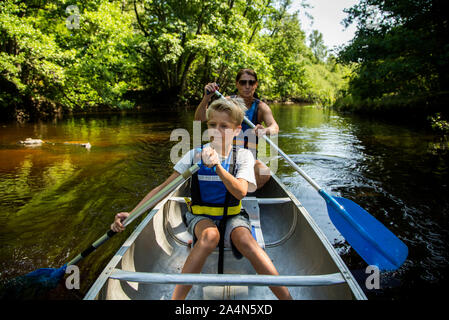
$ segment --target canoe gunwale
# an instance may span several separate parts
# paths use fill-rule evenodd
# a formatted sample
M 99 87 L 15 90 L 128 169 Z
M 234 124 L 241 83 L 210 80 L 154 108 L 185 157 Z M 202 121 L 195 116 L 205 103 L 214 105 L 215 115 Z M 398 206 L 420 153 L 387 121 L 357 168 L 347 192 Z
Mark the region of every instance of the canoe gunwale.
M 183 183 L 174 190 L 165 198 L 154 207 L 145 217 L 139 225 L 135 228 L 131 234 L 125 241 L 104 269 L 100 275 L 88 291 L 82 300 L 94 300 L 100 292 L 102 288 L 105 284 L 109 278 L 110 274 L 116 267 L 119 263 L 129 248 L 130 248 L 142 231 L 159 211 L 163 209 L 164 206 L 171 196 L 172 196 L 185 184 Z

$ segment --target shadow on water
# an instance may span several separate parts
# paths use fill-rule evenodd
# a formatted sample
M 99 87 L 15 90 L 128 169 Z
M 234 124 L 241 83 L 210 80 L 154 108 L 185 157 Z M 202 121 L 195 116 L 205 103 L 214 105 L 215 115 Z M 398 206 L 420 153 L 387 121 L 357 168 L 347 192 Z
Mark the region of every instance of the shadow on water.
M 131 210 L 152 188 L 165 180 L 172 172 L 170 150 L 178 141 L 169 141 L 172 129 L 185 128 L 192 134 L 193 111 L 172 111 L 162 113 L 126 115 L 81 116 L 58 121 L 22 125 L 6 124 L 0 127 L 0 232 L 2 246 L 0 250 L 1 281 L 5 281 L 43 267 L 60 267 L 94 241 L 107 230 L 116 212 Z M 432 298 L 447 283 L 448 259 L 448 152 L 440 138 L 413 125 L 395 124 L 343 115 L 309 106 L 272 104 L 272 111 L 281 129 L 278 139 L 279 146 L 310 176 L 329 193 L 351 199 L 364 208 L 403 240 L 409 248 L 409 258 L 397 272 L 381 273 L 380 290 L 365 290 L 369 299 L 383 299 Z M 329 219 L 324 201 L 308 183 L 280 158 L 275 172 L 304 205 L 340 254 L 364 289 L 367 276 L 365 272 L 366 265 L 335 229 Z M 80 290 L 66 290 L 63 283 L 40 299 L 81 299 L 122 242 L 133 231 L 130 227 L 124 234 L 113 238 L 100 249 L 79 264 L 81 277 Z M 48 143 L 32 148 L 16 143 L 29 137 L 41 139 Z M 66 145 L 65 141 L 90 142 L 93 147 L 89 150 L 74 144 Z

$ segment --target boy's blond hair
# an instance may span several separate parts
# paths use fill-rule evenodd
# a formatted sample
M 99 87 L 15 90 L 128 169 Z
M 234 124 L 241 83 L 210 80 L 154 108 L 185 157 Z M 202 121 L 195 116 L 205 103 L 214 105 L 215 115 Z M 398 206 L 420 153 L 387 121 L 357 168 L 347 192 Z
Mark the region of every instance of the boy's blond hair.
M 244 117 L 244 113 L 247 109 L 244 102 L 242 98 L 227 98 L 225 99 L 221 98 L 212 102 L 206 111 L 206 117 L 208 121 L 212 111 L 216 111 L 225 112 L 230 116 L 232 120 L 236 125 L 240 125 L 243 121 Z

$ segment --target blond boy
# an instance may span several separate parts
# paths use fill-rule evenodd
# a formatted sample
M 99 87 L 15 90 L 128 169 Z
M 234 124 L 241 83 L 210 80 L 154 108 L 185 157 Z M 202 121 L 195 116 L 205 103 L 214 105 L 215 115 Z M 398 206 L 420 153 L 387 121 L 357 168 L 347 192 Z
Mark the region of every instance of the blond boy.
M 217 225 L 223 218 L 225 193 L 229 192 L 226 208 L 227 215 L 224 235 L 224 242 L 235 247 L 240 253 L 250 261 L 258 274 L 279 275 L 270 258 L 252 236 L 250 223 L 247 215 L 241 208 L 241 199 L 245 197 L 247 193 L 257 190 L 254 172 L 254 157 L 250 151 L 242 148 L 233 149 L 232 139 L 240 133 L 244 106 L 241 99 L 220 99 L 213 102 L 207 110 L 207 125 L 211 143 L 204 146 L 201 153 L 202 165 L 195 178 L 197 196 L 192 189 L 192 206 L 186 214 L 186 222 L 188 230 L 196 240 L 183 266 L 182 273 L 200 273 L 207 258 L 217 246 L 221 236 Z M 154 195 L 191 166 L 196 150 L 191 150 L 175 165 L 173 174 L 163 183 L 151 191 L 136 208 Z M 192 285 L 176 285 L 171 299 L 185 299 Z M 120 232 L 124 230 L 122 222 L 130 213 L 121 212 L 117 214 L 111 227 L 113 231 Z M 269 287 L 279 299 L 291 299 L 291 295 L 286 287 Z M 231 159 L 235 159 L 234 172 L 229 172 Z M 237 155 L 232 155 L 234 149 Z

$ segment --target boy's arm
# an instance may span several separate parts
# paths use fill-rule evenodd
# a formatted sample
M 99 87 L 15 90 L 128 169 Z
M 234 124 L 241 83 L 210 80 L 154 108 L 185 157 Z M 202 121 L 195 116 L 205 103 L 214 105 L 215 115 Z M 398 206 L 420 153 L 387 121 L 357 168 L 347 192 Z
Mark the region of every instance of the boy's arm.
M 248 190 L 248 182 L 244 179 L 240 178 L 236 178 L 226 170 L 222 167 L 220 163 L 218 163 L 215 168 L 216 168 L 216 172 L 221 179 L 227 189 L 233 196 L 239 200 L 243 199 L 246 195 Z
M 131 212 L 127 213 L 128 212 L 123 212 L 119 213 L 115 216 L 113 224 L 111 225 L 111 229 L 116 232 L 120 232 L 124 230 L 125 228 L 122 223 L 125 219 L 135 211 L 136 211 L 139 206 L 140 206 L 156 194 L 166 186 L 180 175 L 181 174 L 176 171 L 160 185 L 151 190 L 139 203 Z
M 177 178 L 180 174 L 181 173 L 175 172 L 174 171 L 170 177 L 169 177 L 160 185 L 151 190 L 145 197 L 130 213 L 131 214 L 141 205 L 156 194 L 171 182 Z
M 236 198 L 240 200 L 246 196 L 248 189 L 248 183 L 245 179 L 241 178 L 236 178 L 225 169 L 221 165 L 217 152 L 211 147 L 207 147 L 203 149 L 202 156 L 203 162 L 206 166 L 211 167 L 215 166 L 215 171 L 220 178 L 224 184 L 227 190 Z

